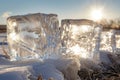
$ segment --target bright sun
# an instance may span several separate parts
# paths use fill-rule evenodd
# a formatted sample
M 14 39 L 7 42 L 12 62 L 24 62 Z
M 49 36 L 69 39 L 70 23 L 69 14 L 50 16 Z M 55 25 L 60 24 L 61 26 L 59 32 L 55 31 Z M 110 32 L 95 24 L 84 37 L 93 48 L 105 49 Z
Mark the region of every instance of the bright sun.
M 93 11 L 92 9 L 91 15 L 93 20 L 97 21 L 101 19 L 102 19 L 103 15 L 102 10 L 100 9 L 94 9 Z

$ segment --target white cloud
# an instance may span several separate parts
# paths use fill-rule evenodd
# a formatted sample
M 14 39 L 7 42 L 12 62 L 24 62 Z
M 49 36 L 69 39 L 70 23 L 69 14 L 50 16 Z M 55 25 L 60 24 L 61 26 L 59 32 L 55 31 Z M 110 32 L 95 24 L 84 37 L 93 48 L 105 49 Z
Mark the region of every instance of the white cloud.
M 3 18 L 7 18 L 13 13 L 11 12 L 4 12 L 2 15 Z

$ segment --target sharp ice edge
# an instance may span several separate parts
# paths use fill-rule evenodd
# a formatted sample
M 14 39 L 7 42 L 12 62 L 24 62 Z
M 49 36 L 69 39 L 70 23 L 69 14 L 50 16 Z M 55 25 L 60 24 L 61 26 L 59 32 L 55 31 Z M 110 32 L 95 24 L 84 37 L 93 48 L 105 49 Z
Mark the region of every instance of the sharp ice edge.
M 29 58 L 29 59 L 36 58 L 46 58 L 50 55 L 54 53 L 58 54 L 56 53 L 60 52 L 58 50 L 58 48 L 60 44 L 60 38 L 58 22 L 57 16 L 53 14 L 32 14 L 24 16 L 19 16 L 9 17 L 8 20 L 8 41 L 10 48 L 10 55 L 12 59 L 13 60 Z

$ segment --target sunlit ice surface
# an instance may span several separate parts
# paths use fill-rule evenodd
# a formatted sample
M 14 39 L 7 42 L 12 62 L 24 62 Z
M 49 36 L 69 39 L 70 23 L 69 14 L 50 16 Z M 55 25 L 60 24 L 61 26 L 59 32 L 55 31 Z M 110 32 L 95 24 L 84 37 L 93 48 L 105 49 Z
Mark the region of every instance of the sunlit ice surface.
M 116 47 L 115 33 L 112 31 L 103 31 L 101 35 L 101 40 L 100 44 L 101 42 L 100 49 L 101 50 L 110 52 L 114 52 L 114 51 Z
M 14 32 L 11 32 L 13 33 L 9 33 L 11 34 L 9 35 L 12 40 L 15 41 L 19 40 L 19 39 L 18 35 Z
M 116 35 L 115 37 L 116 41 L 115 45 L 116 47 L 116 51 L 114 52 L 119 53 L 120 53 L 120 35 Z
M 19 17 L 9 18 L 8 21 L 9 25 L 8 30 L 8 41 L 10 45 L 11 54 L 12 52 L 15 57 L 15 59 L 22 58 L 20 59 L 26 58 L 24 59 L 36 58 L 36 57 L 44 59 L 48 57 L 52 54 L 63 53 L 65 52 L 67 54 L 72 53 L 72 54 L 77 56 L 78 55 L 83 58 L 86 58 L 94 52 L 94 50 L 98 51 L 97 47 L 95 46 L 99 46 L 99 40 L 98 40 L 100 36 L 99 34 L 100 32 L 100 26 L 88 25 L 82 23 L 82 26 L 79 22 L 79 20 L 77 20 L 77 22 L 69 24 L 69 21 L 65 22 L 65 24 L 61 24 L 63 25 L 60 27 L 64 29 L 59 29 L 57 17 L 53 15 L 53 16 L 38 14 L 34 14 L 36 15 L 22 16 L 18 16 L 22 19 L 16 19 Z M 65 51 L 60 51 L 62 52 L 58 51 L 61 50 L 61 46 L 64 47 L 65 47 Z M 16 20 L 17 24 L 13 22 Z M 40 17 L 39 15 L 43 16 L 44 17 Z M 38 20 L 38 15 L 39 17 L 40 19 Z M 24 22 L 24 19 L 28 19 L 26 20 Z M 47 20 L 45 19 L 51 19 L 49 20 L 45 21 Z M 55 18 L 50 18 L 53 17 Z M 44 21 L 46 22 L 41 22 Z M 64 31 L 59 31 L 62 30 Z M 58 33 L 60 32 L 61 34 Z M 92 22 L 91 24 L 93 24 Z M 45 25 L 46 23 L 46 27 Z M 51 25 L 48 25 L 49 24 Z
M 63 26 L 64 29 L 63 30 L 62 38 L 63 38 L 62 42 L 64 47 L 65 47 L 67 48 L 66 53 L 68 55 L 72 55 L 70 54 L 75 55 L 80 57 L 78 58 L 92 58 L 93 55 L 95 51 L 97 52 L 99 47 L 96 46 L 99 46 L 99 40 L 98 40 L 100 36 L 100 34 L 99 36 L 100 30 L 98 26 L 96 28 L 93 24 L 93 26 L 91 25 L 87 25 L 85 24 L 84 26 L 83 22 L 81 26 L 81 24 L 74 24 L 74 21 L 72 21 L 73 24 L 66 25 L 67 23 L 64 25 Z M 65 43 L 65 46 L 64 45 Z
M 107 32 L 102 32 L 101 39 L 101 45 L 100 50 L 103 50 L 112 52 L 111 41 L 111 34 L 113 33 Z
M 101 41 L 100 50 L 106 51 L 108 52 L 117 53 L 115 52 L 119 53 L 120 51 L 120 32 L 116 30 L 110 30 L 108 31 L 103 31 L 101 35 Z M 117 33 L 116 34 L 116 32 L 117 32 Z
M 71 38 L 72 36 L 72 38 L 76 38 L 76 35 L 83 34 L 84 34 L 92 30 L 92 27 L 89 25 L 82 25 L 78 26 L 76 25 L 72 25 L 72 30 L 71 28 L 72 34 Z
M 11 57 L 13 56 L 14 60 L 31 59 L 36 59 L 41 58 L 43 59 L 48 56 L 54 53 L 58 54 L 58 48 L 60 43 L 59 34 L 59 29 L 57 15 L 55 14 L 51 14 L 35 13 L 37 14 L 32 14 L 17 16 L 13 16 L 8 18 L 7 21 L 7 38 L 10 50 L 9 52 Z
M 91 17 L 94 21 L 98 21 L 102 19 L 103 17 L 103 13 L 102 9 L 93 9 L 91 12 Z
M 92 29 L 90 25 L 81 25 L 80 27 L 76 25 L 72 25 L 73 27 L 72 26 L 73 35 L 75 33 L 76 34 L 81 33 L 79 32 L 84 33 L 90 31 Z
M 70 51 L 72 51 L 72 53 L 75 53 L 73 54 L 79 56 L 83 58 L 88 58 L 88 53 L 85 49 L 81 47 L 77 44 L 74 46 L 70 47 Z
M 116 35 L 116 47 L 120 49 L 120 35 Z

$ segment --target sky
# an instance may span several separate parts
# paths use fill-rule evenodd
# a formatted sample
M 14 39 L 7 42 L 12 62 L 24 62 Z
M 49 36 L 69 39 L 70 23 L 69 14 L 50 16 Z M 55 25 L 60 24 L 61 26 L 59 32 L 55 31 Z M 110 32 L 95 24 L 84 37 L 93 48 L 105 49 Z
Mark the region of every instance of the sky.
M 102 9 L 102 11 L 104 15 L 103 17 L 109 19 L 120 18 L 120 0 L 0 0 L 0 24 L 6 24 L 6 21 L 7 17 L 17 15 L 22 15 L 32 13 L 47 13 L 45 14 L 53 13 L 58 15 L 59 20 L 64 19 L 91 19 L 91 14 L 90 16 L 92 9 L 96 8 L 95 9 L 103 8 Z

